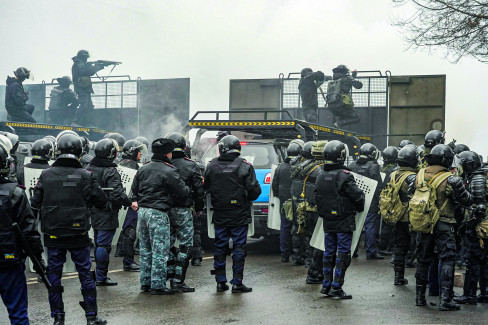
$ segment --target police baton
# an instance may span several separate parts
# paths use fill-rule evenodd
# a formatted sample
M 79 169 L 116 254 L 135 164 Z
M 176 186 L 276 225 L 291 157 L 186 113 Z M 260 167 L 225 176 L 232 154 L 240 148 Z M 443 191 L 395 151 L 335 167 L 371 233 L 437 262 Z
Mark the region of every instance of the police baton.
M 34 254 L 26 239 L 17 223 L 13 223 L 12 225 L 14 229 L 15 232 L 21 241 L 23 247 L 27 255 L 31 260 L 33 264 L 34 268 L 36 272 L 41 278 L 43 282 L 48 290 L 52 287 L 46 275 L 43 270 L 43 267 L 39 261 Z

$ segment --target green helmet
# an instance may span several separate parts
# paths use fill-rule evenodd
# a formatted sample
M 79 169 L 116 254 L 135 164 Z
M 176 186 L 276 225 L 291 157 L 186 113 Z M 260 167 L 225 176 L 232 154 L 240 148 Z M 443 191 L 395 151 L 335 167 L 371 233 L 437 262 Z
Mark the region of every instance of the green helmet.
M 316 158 L 323 159 L 323 150 L 325 146 L 328 142 L 327 140 L 319 140 L 321 141 L 317 141 L 313 144 L 311 154 Z

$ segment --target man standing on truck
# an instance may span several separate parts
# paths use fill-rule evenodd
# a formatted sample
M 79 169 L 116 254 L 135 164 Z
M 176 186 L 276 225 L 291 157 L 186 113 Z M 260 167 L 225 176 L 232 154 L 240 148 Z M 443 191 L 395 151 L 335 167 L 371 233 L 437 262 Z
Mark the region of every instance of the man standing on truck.
M 261 193 L 261 188 L 255 174 L 252 164 L 240 157 L 241 145 L 239 139 L 231 134 L 222 138 L 218 144 L 220 156 L 211 160 L 206 169 L 204 180 L 204 188 L 211 196 L 211 202 L 214 209 L 213 220 L 215 230 L 214 269 L 210 273 L 215 275 L 217 284 L 217 292 L 229 290 L 225 269 L 230 237 L 233 241 L 233 277 L 231 281 L 233 293 L 240 293 L 251 292 L 252 288 L 246 286 L 242 283 L 246 252 L 245 252 L 248 230 L 248 225 L 252 222 L 251 211 L 252 206 L 251 202 L 257 199 Z
M 318 122 L 318 106 L 317 89 L 326 81 L 332 79 L 330 76 L 325 76 L 323 72 L 319 71 L 313 72 L 313 70 L 309 68 L 304 68 L 301 72 L 301 78 L 298 87 L 300 96 L 302 103 L 302 113 L 300 118 L 304 118 L 307 122 Z
M 72 77 L 75 91 L 78 96 L 80 106 L 75 115 L 72 126 L 78 126 L 82 125 L 89 126 L 92 122 L 91 116 L 94 106 L 91 98 L 91 94 L 94 93 L 92 85 L 91 77 L 101 70 L 105 67 L 103 64 L 87 62 L 89 57 L 89 52 L 85 50 L 79 50 L 76 56 L 72 58 L 73 62 L 72 71 Z
M 8 76 L 6 82 L 7 86 L 5 94 L 5 108 L 11 120 L 14 121 L 36 123 L 36 120 L 32 116 L 34 110 L 34 106 L 27 103 L 30 94 L 24 90 L 22 82 L 30 78 L 30 71 L 23 67 L 20 67 L 14 71 L 15 78 Z

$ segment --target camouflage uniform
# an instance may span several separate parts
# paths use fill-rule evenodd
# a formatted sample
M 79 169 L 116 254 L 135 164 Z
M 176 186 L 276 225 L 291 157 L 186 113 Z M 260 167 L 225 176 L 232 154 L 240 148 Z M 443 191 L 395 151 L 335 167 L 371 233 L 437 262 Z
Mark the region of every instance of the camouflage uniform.
M 173 276 L 181 282 L 184 282 L 184 274 L 183 269 L 188 267 L 188 262 L 191 248 L 193 244 L 193 236 L 194 232 L 193 227 L 193 217 L 191 208 L 175 208 L 170 209 L 169 216 L 171 227 L 171 248 L 168 263 L 168 279 Z M 179 249 L 173 249 L 176 238 L 179 242 Z
M 162 289 L 166 288 L 167 274 L 167 264 L 170 246 L 170 224 L 167 212 L 154 209 L 140 207 L 138 211 L 140 246 L 140 277 L 141 285 L 150 285 L 151 289 Z

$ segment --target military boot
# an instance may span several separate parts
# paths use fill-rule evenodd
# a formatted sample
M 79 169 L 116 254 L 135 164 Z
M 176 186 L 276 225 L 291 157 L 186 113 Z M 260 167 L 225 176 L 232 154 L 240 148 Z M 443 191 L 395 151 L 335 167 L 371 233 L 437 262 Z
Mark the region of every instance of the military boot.
M 451 311 L 460 310 L 460 306 L 453 302 L 452 299 L 452 290 L 449 288 L 443 287 L 441 291 L 441 294 L 439 300 L 439 310 L 442 311 Z
M 463 295 L 461 296 L 460 296 L 453 298 L 453 301 L 458 304 L 463 304 L 476 305 L 478 301 L 477 298 L 477 296 L 475 296 L 467 295 L 469 296 Z
M 426 304 L 426 300 L 425 296 L 426 292 L 426 285 L 416 285 L 416 306 L 425 306 Z
M 90 315 L 92 316 L 86 316 L 87 321 L 87 325 L 103 325 L 107 324 L 107 321 L 102 319 L 95 315 Z
M 217 292 L 221 292 L 229 290 L 229 286 L 225 283 L 227 282 L 218 282 L 217 285 Z
M 201 266 L 202 264 L 202 258 L 194 258 L 191 260 L 191 264 L 194 266 Z
M 252 288 L 250 287 L 248 287 L 241 283 L 242 284 L 233 284 L 232 289 L 232 293 L 243 293 L 252 292 Z
M 404 268 L 402 267 L 395 266 L 395 272 L 394 281 L 394 285 L 404 285 L 408 284 L 408 280 L 404 278 Z
M 342 288 L 335 289 L 337 288 L 335 288 L 333 286 L 328 294 L 329 297 L 339 299 L 352 299 L 352 295 L 349 295 L 344 292 Z
M 324 279 L 323 276 L 319 275 L 307 275 L 306 282 L 308 284 L 322 284 Z
M 171 283 L 171 289 L 177 292 L 183 293 L 190 292 L 194 292 L 196 288 L 188 286 L 183 282 L 174 281 L 172 282 Z
M 58 313 L 54 315 L 54 321 L 53 325 L 64 325 L 65 323 L 65 313 Z

